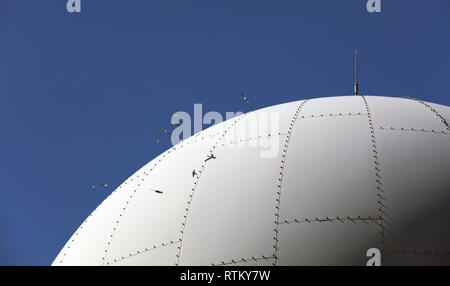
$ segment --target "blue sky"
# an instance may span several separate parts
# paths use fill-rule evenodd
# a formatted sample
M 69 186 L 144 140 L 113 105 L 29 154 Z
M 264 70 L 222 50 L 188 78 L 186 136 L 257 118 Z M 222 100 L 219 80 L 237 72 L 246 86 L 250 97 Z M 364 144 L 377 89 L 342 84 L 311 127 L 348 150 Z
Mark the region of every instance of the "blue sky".
M 66 0 L 0 0 L 0 265 L 49 265 L 73 232 L 97 205 L 119 184 L 138 169 L 168 147 L 152 142 L 157 138 L 169 140 L 157 129 L 170 127 L 167 112 L 184 111 L 193 113 L 193 103 L 202 103 L 204 111 L 248 111 L 239 93 L 244 90 L 252 103 L 252 109 L 305 98 L 352 94 L 353 85 L 353 51 L 358 48 L 360 55 L 360 89 L 362 93 L 400 97 L 409 96 L 450 106 L 448 86 L 450 67 L 450 0 L 382 0 L 382 13 L 370 14 L 365 10 L 366 0 L 134 0 L 82 0 L 82 14 L 70 14 L 65 11 Z M 91 190 L 89 185 L 110 182 L 111 188 Z

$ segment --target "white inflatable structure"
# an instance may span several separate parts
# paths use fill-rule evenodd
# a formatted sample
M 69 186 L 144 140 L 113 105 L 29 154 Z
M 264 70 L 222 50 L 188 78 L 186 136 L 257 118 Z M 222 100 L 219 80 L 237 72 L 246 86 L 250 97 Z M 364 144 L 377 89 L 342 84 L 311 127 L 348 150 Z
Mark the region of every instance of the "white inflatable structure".
M 172 147 L 140 169 L 106 198 L 81 225 L 54 260 L 54 265 L 367 265 L 367 249 L 376 248 L 381 251 L 381 265 L 450 265 L 450 107 L 409 99 L 371 96 L 344 96 L 291 102 L 254 111 L 213 126 Z M 279 124 L 256 133 L 251 131 L 262 121 L 260 114 L 278 114 Z M 263 152 L 275 147 L 276 152 Z

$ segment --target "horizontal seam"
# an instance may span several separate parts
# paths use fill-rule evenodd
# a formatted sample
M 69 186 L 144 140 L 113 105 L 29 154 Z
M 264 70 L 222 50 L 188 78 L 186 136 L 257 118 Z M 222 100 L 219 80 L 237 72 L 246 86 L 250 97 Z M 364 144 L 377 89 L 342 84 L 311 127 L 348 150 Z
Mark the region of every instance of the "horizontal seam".
M 177 244 L 181 241 L 179 240 L 175 241 L 171 241 L 167 243 L 162 243 L 154 245 L 150 248 L 146 248 L 142 250 L 139 250 L 134 253 L 130 253 L 126 256 L 121 256 L 121 258 L 119 259 L 114 259 L 110 262 L 107 263 L 107 265 L 111 265 L 119 262 L 134 256 L 136 256 L 150 251 L 156 249 Z
M 384 252 L 385 254 L 400 255 L 421 255 L 440 256 L 450 256 L 450 251 L 434 250 L 436 251 L 424 250 L 420 251 L 416 250 L 401 250 L 391 249 L 389 250 L 385 250 Z
M 367 222 L 368 221 L 374 221 L 374 222 L 382 220 L 382 218 L 380 217 L 375 216 L 361 217 L 362 216 L 352 217 L 349 216 L 345 217 L 340 217 L 339 216 L 330 218 L 329 217 L 321 218 L 315 217 L 315 218 L 293 219 L 287 220 L 289 219 L 280 220 L 280 224 L 284 224 L 303 223 L 315 223 L 332 222 L 330 223 L 336 222 L 340 222 L 344 223 L 347 222 L 351 222 L 355 223 L 359 221 Z
M 387 128 L 387 127 L 380 126 L 375 128 L 374 129 L 386 131 L 393 131 L 418 132 L 425 132 L 430 133 L 443 134 L 450 135 L 450 132 L 441 131 L 437 131 L 433 129 L 429 130 L 429 129 L 427 130 L 423 128 L 405 128 L 401 127 L 399 128 L 391 127 Z
M 243 258 L 235 260 L 228 261 L 226 262 L 222 261 L 217 263 L 211 263 L 212 266 L 228 265 L 233 264 L 240 263 L 244 262 L 245 263 L 253 261 L 275 259 L 275 257 L 273 256 L 266 256 L 262 255 L 264 256 L 259 257 Z

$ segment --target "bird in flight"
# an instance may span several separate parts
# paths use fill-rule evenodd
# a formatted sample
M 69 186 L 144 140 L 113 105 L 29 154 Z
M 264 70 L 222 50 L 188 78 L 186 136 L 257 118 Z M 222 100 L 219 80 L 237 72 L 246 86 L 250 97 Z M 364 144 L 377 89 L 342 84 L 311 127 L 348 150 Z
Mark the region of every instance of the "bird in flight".
M 241 92 L 241 94 L 243 98 L 247 103 L 248 104 L 250 104 L 248 99 L 246 95 L 245 96 L 244 92 Z
M 192 172 L 192 176 L 195 177 L 197 174 L 195 170 L 195 168 Z
M 108 183 L 104 183 L 100 185 L 99 186 L 107 187 L 108 185 Z M 91 189 L 95 189 L 98 187 L 95 185 L 91 185 L 90 187 Z
M 169 135 L 173 134 L 169 131 L 170 130 L 159 128 L 157 129 L 163 132 L 168 134 Z
M 153 189 L 154 192 L 160 194 L 164 193 L 163 192 L 159 190 L 155 189 Z
M 217 158 L 213 155 L 215 154 L 210 154 L 212 155 L 209 155 L 205 161 L 206 162 L 211 159 L 215 159 Z

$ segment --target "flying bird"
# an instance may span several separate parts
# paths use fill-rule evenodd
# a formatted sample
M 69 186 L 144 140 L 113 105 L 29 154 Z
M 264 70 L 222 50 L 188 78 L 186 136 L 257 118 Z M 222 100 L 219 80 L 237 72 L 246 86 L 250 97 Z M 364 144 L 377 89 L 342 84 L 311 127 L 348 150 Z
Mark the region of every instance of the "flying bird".
M 108 183 L 104 183 L 100 185 L 99 186 L 107 187 L 108 185 Z M 91 189 L 95 189 L 98 187 L 95 185 L 91 185 L 90 187 Z
M 197 174 L 195 170 L 195 168 L 192 172 L 192 176 L 195 177 Z
M 209 155 L 205 161 L 206 162 L 211 159 L 215 159 L 217 158 L 213 155 L 215 154 L 210 154 L 212 155 Z
M 164 192 L 158 190 L 154 190 L 156 193 L 161 194 Z
M 241 92 L 241 94 L 243 98 L 247 103 L 248 104 L 250 104 L 248 99 L 246 95 L 245 96 L 244 92 Z
M 168 134 L 169 135 L 173 134 L 169 131 L 170 130 L 159 128 L 157 129 L 163 132 Z

